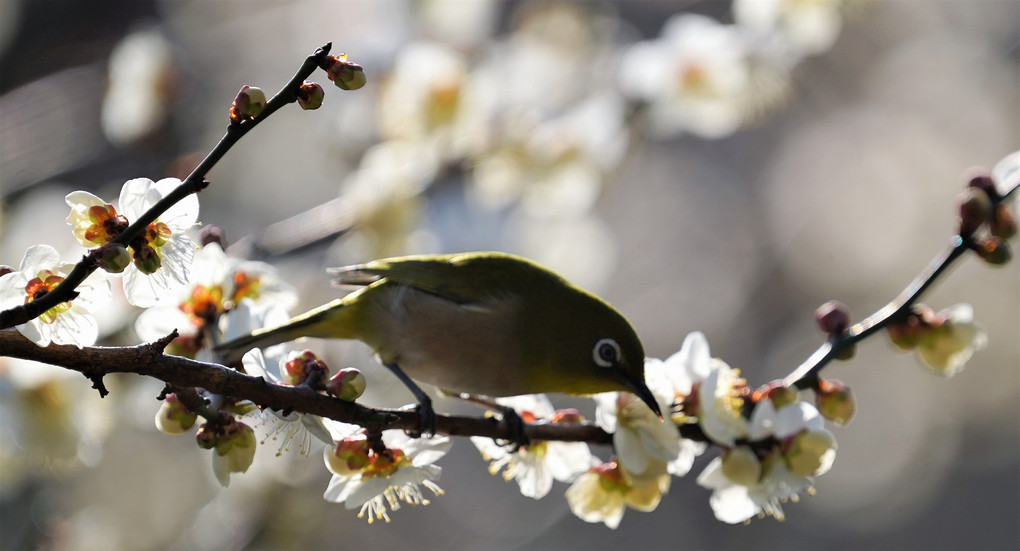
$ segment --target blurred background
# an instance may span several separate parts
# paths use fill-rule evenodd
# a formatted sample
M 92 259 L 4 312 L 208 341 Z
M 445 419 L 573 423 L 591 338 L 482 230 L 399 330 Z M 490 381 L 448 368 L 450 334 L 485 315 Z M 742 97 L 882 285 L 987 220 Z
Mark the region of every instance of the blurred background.
M 954 232 L 954 198 L 970 165 L 991 166 L 1020 145 L 1020 4 L 1009 0 L 972 2 L 683 2 L 311 1 L 263 2 L 0 0 L 0 263 L 16 266 L 28 245 L 49 242 L 72 258 L 80 253 L 65 223 L 64 194 L 80 188 L 112 200 L 128 178 L 184 177 L 223 133 L 231 100 L 243 83 L 274 93 L 316 47 L 328 41 L 366 68 L 368 86 L 344 93 L 316 72 L 327 93 L 319 111 L 283 110 L 243 139 L 209 175 L 212 185 L 200 194 L 202 222 L 222 226 L 234 253 L 272 262 L 300 292 L 300 310 L 335 297 L 323 268 L 397 254 L 497 249 L 532 257 L 609 300 L 633 322 L 650 356 L 667 358 L 693 329 L 703 331 L 718 355 L 756 386 L 789 373 L 824 339 L 811 318 L 815 306 L 838 297 L 859 320 L 897 295 Z M 393 523 L 371 525 L 320 497 L 329 477 L 315 449 L 308 458 L 263 445 L 253 467 L 222 490 L 211 475 L 209 456 L 188 437 L 168 437 L 153 429 L 160 383 L 135 377 L 107 377 L 112 394 L 102 401 L 80 375 L 0 357 L 0 546 L 4 549 L 669 549 L 1016 549 L 1020 543 L 1020 278 L 1016 263 L 993 269 L 968 256 L 924 300 L 936 310 L 969 301 L 990 341 L 952 381 L 932 374 L 879 335 L 860 346 L 857 357 L 825 371 L 854 388 L 859 412 L 849 427 L 833 429 L 840 446 L 834 468 L 816 481 L 817 494 L 786 505 L 787 520 L 759 519 L 735 527 L 716 521 L 696 476 L 714 454 L 705 454 L 652 513 L 627 512 L 618 530 L 584 523 L 570 513 L 559 485 L 539 502 L 487 471 L 477 451 L 464 439 L 442 460 L 444 497 L 391 513 Z M 408 397 L 358 343 L 316 343 L 334 368 L 353 364 L 369 372 L 369 404 L 401 405 Z M 135 344 L 133 309 L 117 303 L 101 316 L 105 344 Z M 554 396 L 555 404 L 593 410 L 588 400 Z M 478 413 L 445 400 L 439 410 Z

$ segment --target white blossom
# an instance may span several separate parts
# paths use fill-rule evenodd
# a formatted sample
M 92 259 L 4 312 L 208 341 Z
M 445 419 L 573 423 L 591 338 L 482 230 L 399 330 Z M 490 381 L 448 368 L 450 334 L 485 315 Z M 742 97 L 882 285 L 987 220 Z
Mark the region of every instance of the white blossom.
M 40 346 L 46 346 L 53 342 L 59 344 L 71 344 L 80 347 L 94 344 L 98 336 L 98 323 L 93 313 L 108 302 L 111 295 L 110 284 L 102 271 L 96 271 L 76 287 L 77 297 L 52 307 L 41 315 L 17 327 L 18 331 Z M 42 297 L 60 284 L 75 266 L 70 263 L 61 263 L 57 250 L 47 245 L 34 245 L 27 250 L 18 269 L 0 277 L 0 311 L 20 306 Z
M 517 481 L 522 495 L 536 499 L 544 497 L 551 490 L 553 481 L 570 482 L 596 462 L 586 443 L 550 441 L 534 442 L 513 452 L 495 442 L 491 438 L 471 437 L 472 442 L 490 464 L 488 471 L 494 475 L 502 471 L 504 479 Z M 498 403 L 515 409 L 525 422 L 552 418 L 555 412 L 551 403 L 545 395 L 525 395 L 516 397 L 496 399 Z
M 744 38 L 736 26 L 722 24 L 708 17 L 691 14 L 679 14 L 670 18 L 665 24 L 658 39 L 636 43 L 625 52 L 621 61 L 620 80 L 622 90 L 628 96 L 648 103 L 648 123 L 653 133 L 666 137 L 688 132 L 702 138 L 721 138 L 734 133 L 742 124 L 748 102 L 750 76 Z
M 327 501 L 344 504 L 347 509 L 359 509 L 358 518 L 367 518 L 369 524 L 379 519 L 390 521 L 388 511 L 397 511 L 401 506 L 401 502 L 412 505 L 425 505 L 429 503 L 422 489 L 430 490 L 435 496 L 444 493 L 436 483 L 441 473 L 441 467 L 432 464 L 448 452 L 452 444 L 449 438 L 440 436 L 429 438 L 411 438 L 399 430 L 390 430 L 383 433 L 382 439 L 386 449 L 383 453 L 373 449 L 368 465 L 354 469 L 336 469 L 333 457 L 336 449 L 327 445 L 324 451 L 324 462 L 333 475 L 323 496 Z M 359 427 L 326 419 L 325 423 L 334 441 L 341 442 L 357 433 Z
M 800 401 L 786 406 L 777 411 L 770 400 L 764 399 L 756 405 L 747 434 L 748 441 L 759 443 L 755 453 L 760 462 L 760 477 L 747 476 L 747 468 L 735 469 L 739 476 L 734 476 L 734 470 L 725 468 L 725 458 L 715 458 L 698 477 L 699 485 L 714 490 L 709 502 L 717 518 L 728 523 L 743 522 L 758 514 L 770 515 L 781 521 L 784 517 L 782 503 L 798 500 L 801 492 L 813 493 L 813 478 L 828 471 L 835 457 L 836 446 L 834 437 L 823 428 L 825 422 L 812 405 Z M 777 441 L 771 449 L 762 448 L 760 444 L 766 441 Z M 736 448 L 744 456 L 751 449 L 741 445 Z M 798 439 L 806 437 L 811 445 L 803 447 Z M 809 475 L 804 473 L 804 465 L 810 465 Z

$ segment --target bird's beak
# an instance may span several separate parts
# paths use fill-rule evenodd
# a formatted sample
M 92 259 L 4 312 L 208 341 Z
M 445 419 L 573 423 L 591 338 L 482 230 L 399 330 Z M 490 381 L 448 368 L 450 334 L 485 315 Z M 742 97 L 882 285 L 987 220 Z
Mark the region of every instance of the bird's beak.
M 624 380 L 625 386 L 633 393 L 637 396 L 662 420 L 663 416 L 657 400 L 644 381 L 635 379 L 625 375 Z

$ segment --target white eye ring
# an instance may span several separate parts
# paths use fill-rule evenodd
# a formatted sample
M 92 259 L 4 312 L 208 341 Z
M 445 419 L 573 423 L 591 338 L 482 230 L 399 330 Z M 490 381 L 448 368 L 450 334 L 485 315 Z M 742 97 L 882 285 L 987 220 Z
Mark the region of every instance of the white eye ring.
M 594 347 L 592 353 L 594 362 L 601 367 L 608 368 L 618 364 L 621 358 L 621 351 L 620 347 L 616 341 L 610 338 L 605 338 L 598 341 Z

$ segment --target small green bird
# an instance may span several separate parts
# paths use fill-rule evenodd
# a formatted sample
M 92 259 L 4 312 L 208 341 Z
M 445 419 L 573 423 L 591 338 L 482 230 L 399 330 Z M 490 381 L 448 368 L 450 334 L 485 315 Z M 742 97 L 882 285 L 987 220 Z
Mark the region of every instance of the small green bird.
M 435 417 L 430 398 L 413 381 L 431 384 L 450 394 L 465 393 L 495 397 L 552 392 L 579 395 L 621 390 L 633 392 L 661 417 L 661 410 L 644 380 L 644 354 L 642 344 L 628 321 L 605 301 L 567 282 L 564 278 L 529 260 L 502 253 L 484 252 L 446 255 L 425 255 L 384 259 L 360 265 L 331 269 L 338 286 L 361 286 L 358 290 L 299 316 L 278 327 L 263 329 L 216 347 L 225 362 L 235 361 L 251 348 L 269 346 L 302 337 L 356 339 L 366 343 L 418 399 L 422 433 L 434 433 Z

